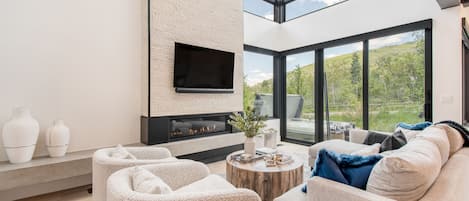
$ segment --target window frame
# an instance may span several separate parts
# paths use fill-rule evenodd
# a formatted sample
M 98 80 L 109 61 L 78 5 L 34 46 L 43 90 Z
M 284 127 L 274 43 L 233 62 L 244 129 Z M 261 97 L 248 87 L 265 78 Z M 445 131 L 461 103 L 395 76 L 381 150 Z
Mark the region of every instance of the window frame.
M 432 71 L 433 66 L 432 35 L 432 19 L 415 22 L 393 27 L 356 35 L 340 39 L 305 46 L 279 52 L 247 45 L 244 45 L 245 50 L 274 56 L 274 118 L 280 118 L 280 128 L 281 140 L 283 141 L 306 145 L 311 145 L 323 141 L 325 136 L 324 129 L 324 62 L 324 49 L 358 42 L 362 42 L 363 46 L 362 50 L 363 52 L 362 60 L 363 64 L 362 77 L 363 111 L 363 129 L 369 129 L 369 82 L 369 40 L 393 35 L 403 33 L 421 30 L 425 30 L 425 40 L 424 44 L 425 52 L 425 79 L 425 87 L 424 91 L 425 101 L 424 112 L 426 121 L 432 121 L 433 117 L 432 112 L 433 98 L 432 85 L 433 78 Z M 315 141 L 314 143 L 288 138 L 286 124 L 286 74 L 286 56 L 307 52 L 310 51 L 315 51 L 315 89 L 315 134 Z
M 279 80 L 278 76 L 282 73 L 280 71 L 279 73 L 280 65 L 280 52 L 254 46 L 244 44 L 244 51 L 260 54 L 265 55 L 272 56 L 273 60 L 273 95 L 273 116 L 268 118 L 274 119 L 275 118 L 279 118 L 279 108 L 280 106 L 278 98 L 279 91 L 278 90 L 280 89 L 279 84 Z

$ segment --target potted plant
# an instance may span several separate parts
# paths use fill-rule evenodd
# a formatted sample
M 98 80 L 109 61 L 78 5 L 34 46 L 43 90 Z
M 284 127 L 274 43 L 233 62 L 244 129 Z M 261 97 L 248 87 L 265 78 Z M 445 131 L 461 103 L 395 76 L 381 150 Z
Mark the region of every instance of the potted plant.
M 244 114 L 238 113 L 234 113 L 230 115 L 230 119 L 228 123 L 245 134 L 246 138 L 244 145 L 244 151 L 246 154 L 255 155 L 256 150 L 255 149 L 255 144 L 254 137 L 260 134 L 260 130 L 266 126 L 265 121 L 267 120 L 267 116 L 264 116 L 256 114 L 255 109 L 248 106 Z

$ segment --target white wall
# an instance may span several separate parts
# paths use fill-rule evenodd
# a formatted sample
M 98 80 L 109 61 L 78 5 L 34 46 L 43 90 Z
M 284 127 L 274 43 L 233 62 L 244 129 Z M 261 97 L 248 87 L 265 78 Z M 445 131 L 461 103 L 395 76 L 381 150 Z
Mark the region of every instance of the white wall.
M 435 0 L 395 0 L 391 1 L 381 0 L 351 0 L 285 23 L 277 27 L 277 31 L 272 32 L 276 38 L 269 41 L 276 41 L 275 46 L 269 42 L 261 43 L 253 43 L 259 35 L 246 35 L 245 41 L 249 44 L 280 51 L 337 39 L 418 21 L 433 18 L 433 111 L 434 121 L 449 119 L 461 122 L 462 114 L 461 64 L 461 31 L 460 27 L 461 7 L 455 7 L 442 11 Z M 246 33 L 251 33 L 257 27 L 247 21 L 245 25 Z
M 262 47 L 267 49 L 276 50 L 279 48 L 280 43 L 278 40 L 278 33 L 282 25 L 272 21 L 263 18 L 250 13 L 244 12 L 244 44 L 252 45 L 258 47 Z
M 243 107 L 242 97 L 243 93 L 243 11 L 242 0 L 219 0 L 215 2 L 211 0 L 153 0 L 151 12 L 152 19 L 151 30 L 151 45 L 152 51 L 151 55 L 150 104 L 151 116 L 158 116 L 211 113 L 241 111 Z M 227 51 L 235 53 L 234 84 L 234 94 L 192 94 L 176 93 L 173 84 L 174 56 L 174 42 L 183 43 Z
M 54 119 L 63 119 L 70 128 L 72 136 L 69 151 L 75 151 L 114 145 L 118 143 L 125 144 L 139 142 L 139 124 L 141 93 L 140 89 L 144 34 L 142 15 L 142 2 L 135 0 L 123 0 L 119 1 L 107 0 L 82 0 L 78 1 L 56 0 L 17 0 L 13 1 L 0 1 L 0 125 L 7 121 L 13 107 L 22 105 L 30 108 L 34 116 L 41 124 L 41 133 L 35 155 L 42 155 L 47 153 L 44 147 L 44 132 Z M 0 160 L 5 160 L 4 149 L 0 146 Z

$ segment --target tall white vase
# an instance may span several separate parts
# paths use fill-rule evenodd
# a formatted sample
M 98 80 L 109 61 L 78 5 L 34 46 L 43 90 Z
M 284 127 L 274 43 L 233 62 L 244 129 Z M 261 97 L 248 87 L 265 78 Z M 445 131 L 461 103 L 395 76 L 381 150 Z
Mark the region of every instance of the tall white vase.
M 66 126 L 62 120 L 56 120 L 51 127 L 48 128 L 46 134 L 46 144 L 50 157 L 61 157 L 65 155 L 68 148 L 69 143 L 70 139 L 70 131 L 68 127 Z
M 244 144 L 244 152 L 245 154 L 249 154 L 253 156 L 254 156 L 256 152 L 256 148 L 255 141 L 253 137 L 246 137 Z
M 13 109 L 12 116 L 10 120 L 4 124 L 2 132 L 3 142 L 6 152 L 8 158 L 11 163 L 22 163 L 30 161 L 32 159 L 37 141 L 39 133 L 39 125 L 37 121 L 32 117 L 28 109 L 23 107 Z

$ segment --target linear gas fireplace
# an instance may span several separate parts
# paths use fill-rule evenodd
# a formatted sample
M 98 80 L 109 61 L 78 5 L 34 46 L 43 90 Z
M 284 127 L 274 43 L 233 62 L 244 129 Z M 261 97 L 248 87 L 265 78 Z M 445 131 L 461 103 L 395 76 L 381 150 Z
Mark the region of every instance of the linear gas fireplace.
M 216 135 L 233 133 L 232 127 L 227 122 L 231 113 L 217 113 L 215 114 L 208 114 L 190 115 L 176 116 L 154 117 L 148 118 L 143 116 L 141 122 L 142 126 L 141 139 L 142 143 L 150 145 L 170 142 L 174 141 L 183 140 Z

